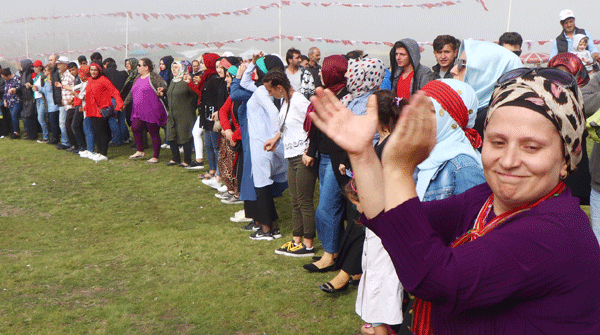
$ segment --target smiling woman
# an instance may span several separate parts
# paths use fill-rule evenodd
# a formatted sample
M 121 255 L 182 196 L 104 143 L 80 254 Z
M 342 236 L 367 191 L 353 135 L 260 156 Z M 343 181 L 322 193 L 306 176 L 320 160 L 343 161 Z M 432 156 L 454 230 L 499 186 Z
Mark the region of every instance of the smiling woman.
M 600 283 L 600 248 L 594 236 L 587 216 L 561 180 L 574 170 L 580 160 L 584 118 L 581 94 L 573 77 L 562 71 L 550 69 L 539 70 L 522 68 L 511 71 L 500 77 L 495 87 L 487 115 L 482 160 L 487 183 L 471 188 L 462 194 L 438 201 L 420 202 L 416 195 L 413 171 L 430 154 L 434 139 L 435 121 L 422 93 L 418 93 L 403 111 L 398 126 L 390 136 L 379 166 L 368 141 L 359 141 L 363 134 L 343 130 L 364 129 L 372 120 L 377 106 L 371 103 L 366 116 L 354 116 L 337 102 L 331 93 L 320 91 L 312 101 L 318 113 L 312 114 L 313 122 L 349 153 L 360 193 L 359 197 L 365 211 L 364 224 L 379 236 L 393 263 L 400 281 L 408 292 L 417 298 L 413 310 L 416 327 L 411 330 L 416 334 L 600 334 L 600 294 L 596 289 Z

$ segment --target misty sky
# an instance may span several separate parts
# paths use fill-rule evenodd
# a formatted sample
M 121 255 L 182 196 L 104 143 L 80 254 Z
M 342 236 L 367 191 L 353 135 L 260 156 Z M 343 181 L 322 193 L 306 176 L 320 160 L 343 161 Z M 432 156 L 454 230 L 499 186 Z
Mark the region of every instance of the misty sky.
M 340 6 L 317 7 L 294 4 L 282 8 L 282 35 L 369 41 L 395 41 L 409 36 L 419 42 L 432 41 L 439 34 L 451 34 L 461 39 L 470 38 L 494 41 L 506 30 L 509 5 L 509 0 L 483 0 L 490 11 L 485 11 L 480 3 L 473 0 L 464 0 L 453 6 L 429 9 L 415 8 L 348 8 Z M 246 16 L 223 16 L 202 21 L 198 19 L 185 20 L 151 19 L 147 21 L 136 17 L 129 21 L 129 43 L 208 42 L 249 37 L 270 37 L 278 34 L 278 9 L 256 9 Z M 20 18 L 80 13 L 106 13 L 126 11 L 152 13 L 188 14 L 232 11 L 256 5 L 268 5 L 276 0 L 222 0 L 218 1 L 166 0 L 125 1 L 121 0 L 104 0 L 100 2 L 65 2 L 30 0 L 25 8 L 7 7 L 0 15 L 2 21 Z M 28 21 L 27 25 L 29 56 L 33 59 L 43 59 L 37 54 L 72 50 L 85 50 L 101 46 L 125 44 L 125 18 L 75 18 Z M 587 29 L 594 39 L 600 39 L 600 24 L 597 13 L 598 0 L 561 1 L 557 0 L 513 0 L 510 30 L 519 32 L 525 40 L 553 40 L 561 30 L 557 15 L 562 9 L 569 8 L 575 12 L 577 26 Z M 282 44 L 283 54 L 289 47 L 296 47 L 304 53 L 313 45 L 320 48 L 324 56 L 359 49 L 388 63 L 389 47 L 366 45 L 351 46 L 335 44 L 283 40 Z M 4 32 L 0 38 L 0 52 L 5 58 L 25 56 L 25 23 L 4 23 Z M 232 51 L 235 55 L 252 47 L 269 53 L 278 52 L 279 42 L 249 41 L 227 45 L 216 52 Z M 183 46 L 160 51 L 160 55 L 183 51 L 188 58 L 196 57 L 207 51 L 215 51 L 202 46 L 192 48 Z M 429 66 L 435 64 L 431 46 L 426 46 L 422 56 L 422 63 Z M 353 0 L 339 0 L 344 3 L 385 4 L 401 4 L 397 1 Z M 114 57 L 120 65 L 126 52 L 103 51 L 103 55 Z M 551 44 L 540 45 L 534 43 L 532 50 L 550 53 Z M 408 0 L 403 4 L 420 4 L 442 0 Z M 79 54 L 73 54 L 68 57 L 73 60 Z

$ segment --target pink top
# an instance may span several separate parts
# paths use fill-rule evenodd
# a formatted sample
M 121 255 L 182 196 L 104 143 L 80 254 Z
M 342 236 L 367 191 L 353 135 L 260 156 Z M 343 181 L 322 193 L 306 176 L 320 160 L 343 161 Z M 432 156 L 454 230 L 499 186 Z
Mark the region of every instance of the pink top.
M 166 124 L 167 120 L 167 114 L 162 103 L 158 97 L 155 90 L 151 87 L 150 80 L 150 76 L 143 78 L 139 78 L 134 85 L 131 92 L 133 100 L 132 107 L 132 113 L 131 117 L 132 119 L 136 118 L 149 123 L 153 123 L 162 126 Z

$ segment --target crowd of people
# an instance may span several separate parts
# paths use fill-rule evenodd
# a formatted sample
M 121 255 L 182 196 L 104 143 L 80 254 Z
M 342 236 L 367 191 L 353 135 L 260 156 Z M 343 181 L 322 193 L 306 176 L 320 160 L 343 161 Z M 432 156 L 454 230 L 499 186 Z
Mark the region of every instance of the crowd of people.
M 108 160 L 110 147 L 128 144 L 132 133 L 135 144 L 130 160 L 145 158 L 149 132 L 153 155 L 146 162 L 158 164 L 160 148 L 170 148 L 172 158 L 164 164 L 203 170 L 205 152 L 208 168 L 198 176 L 225 204 L 244 204 L 230 220 L 243 223 L 250 239 L 271 241 L 287 235 L 291 238 L 274 251 L 278 256 L 313 257 L 303 268 L 310 272 L 338 272 L 319 288 L 330 295 L 357 285 L 356 312 L 366 323 L 360 331 L 370 334 L 600 334 L 600 294 L 595 289 L 600 283 L 600 164 L 597 143 L 589 163 L 586 152 L 585 118 L 600 109 L 600 75 L 589 76 L 600 57 L 587 31 L 576 27 L 573 12 L 567 9 L 559 14 L 562 31 L 552 49 L 557 51 L 546 68 L 524 68 L 520 58 L 522 37 L 516 32 L 504 33 L 497 44 L 440 35 L 432 43 L 437 64 L 430 68 L 422 63 L 418 43 L 409 37 L 397 41 L 390 50 L 388 68 L 382 60 L 365 55 L 359 50 L 322 59 L 319 48 L 311 47 L 306 56 L 292 47 L 284 56 L 257 54 L 250 59 L 207 53 L 192 62 L 163 56 L 156 65 L 148 58 L 128 58 L 121 72 L 114 60 L 95 53 L 71 63 L 66 56 L 50 55 L 48 64 L 24 59 L 18 71 L 2 68 L 3 102 L 0 135 L 46 143 L 97 162 Z M 289 188 L 292 232 L 281 232 L 275 200 Z M 591 224 L 579 205 L 590 204 L 591 193 Z M 324 254 L 315 257 L 315 240 L 318 236 Z M 317 179 L 319 188 L 317 209 L 313 206 Z

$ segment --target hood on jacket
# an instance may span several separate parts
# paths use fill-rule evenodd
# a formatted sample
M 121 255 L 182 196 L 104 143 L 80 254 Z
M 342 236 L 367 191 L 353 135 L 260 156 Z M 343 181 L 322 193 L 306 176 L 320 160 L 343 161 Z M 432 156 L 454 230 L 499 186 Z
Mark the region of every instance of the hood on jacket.
M 524 67 L 519 57 L 511 51 L 494 43 L 486 41 L 468 40 L 464 40 L 459 48 L 458 57 L 464 52 L 466 57 L 466 70 L 464 78 L 464 82 L 470 85 L 476 92 L 479 103 L 479 108 L 487 107 L 497 80 L 505 73 L 514 69 Z
M 415 40 L 409 38 L 405 38 L 396 42 L 390 51 L 390 62 L 392 71 L 392 77 L 397 78 L 403 70 L 397 63 L 395 54 L 398 47 L 402 47 L 406 49 L 409 55 L 411 63 L 413 66 L 415 74 L 420 66 L 420 61 L 421 57 L 420 54 L 420 50 L 418 44 Z
M 575 52 L 579 52 L 578 47 L 582 39 L 586 38 L 590 39 L 584 34 L 575 34 L 573 38 L 572 52 L 577 53 Z M 587 46 L 586 44 L 586 49 L 584 50 L 587 50 Z
M 25 73 L 32 69 L 32 67 L 33 63 L 31 59 L 22 59 L 20 63 L 22 70 L 23 73 Z

